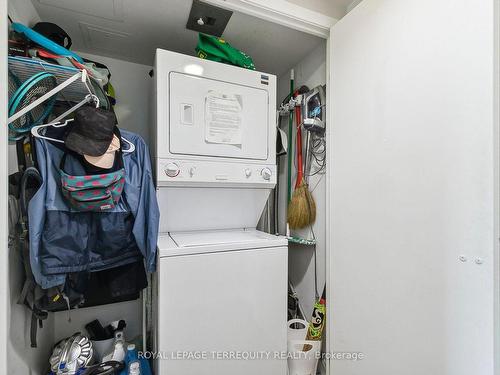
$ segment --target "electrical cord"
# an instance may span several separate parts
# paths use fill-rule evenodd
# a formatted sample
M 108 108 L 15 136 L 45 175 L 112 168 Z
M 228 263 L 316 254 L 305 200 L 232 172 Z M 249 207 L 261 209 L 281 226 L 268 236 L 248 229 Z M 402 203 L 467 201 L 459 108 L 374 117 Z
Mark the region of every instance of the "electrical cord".
M 311 150 L 310 150 L 313 161 L 312 166 L 316 167 L 314 172 L 308 174 L 308 178 L 309 177 L 319 174 L 323 174 L 326 170 L 326 141 L 323 136 L 319 136 L 315 133 L 313 133 L 311 143 Z
M 324 136 L 320 136 L 313 132 L 311 141 L 312 146 L 309 151 L 315 163 L 311 163 L 311 170 L 315 165 L 315 171 L 312 173 L 304 174 L 304 177 L 311 177 L 320 174 L 324 174 L 326 171 L 326 141 Z M 293 164 L 296 171 L 298 167 L 296 159 L 294 157 Z M 308 158 L 308 154 L 304 157 Z M 300 125 L 302 128 L 303 124 Z

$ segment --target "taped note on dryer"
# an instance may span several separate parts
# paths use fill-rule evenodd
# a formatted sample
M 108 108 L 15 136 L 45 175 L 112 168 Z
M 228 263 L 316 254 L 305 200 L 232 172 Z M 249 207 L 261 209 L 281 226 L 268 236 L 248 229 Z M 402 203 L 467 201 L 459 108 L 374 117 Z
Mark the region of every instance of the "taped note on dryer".
M 205 138 L 206 142 L 219 144 L 242 145 L 242 117 L 241 119 L 242 107 L 241 96 L 229 94 L 225 94 L 213 91 L 209 91 L 205 99 Z

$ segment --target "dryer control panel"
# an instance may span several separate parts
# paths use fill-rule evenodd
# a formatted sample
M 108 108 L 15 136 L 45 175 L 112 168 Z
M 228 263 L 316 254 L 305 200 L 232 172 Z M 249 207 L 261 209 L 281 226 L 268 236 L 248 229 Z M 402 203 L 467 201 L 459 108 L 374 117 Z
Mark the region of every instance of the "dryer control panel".
M 215 161 L 199 160 L 162 159 L 157 161 L 158 168 L 157 175 L 158 186 L 170 186 L 174 185 L 191 186 L 216 186 L 223 185 L 227 187 L 236 187 L 244 185 L 246 187 L 271 188 L 277 183 L 277 172 L 276 165 L 267 165 L 244 163 L 235 163 Z

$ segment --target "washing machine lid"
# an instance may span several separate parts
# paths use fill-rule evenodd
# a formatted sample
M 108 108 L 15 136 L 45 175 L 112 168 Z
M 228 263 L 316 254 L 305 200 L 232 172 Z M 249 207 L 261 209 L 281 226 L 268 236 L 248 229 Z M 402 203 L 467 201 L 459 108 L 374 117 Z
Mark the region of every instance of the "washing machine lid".
M 256 249 L 287 246 L 287 240 L 285 237 L 272 235 L 255 230 L 219 230 L 213 231 L 179 232 L 169 233 L 168 238 L 161 236 L 159 242 L 160 257 L 165 256 L 197 254 L 204 253 L 241 250 Z

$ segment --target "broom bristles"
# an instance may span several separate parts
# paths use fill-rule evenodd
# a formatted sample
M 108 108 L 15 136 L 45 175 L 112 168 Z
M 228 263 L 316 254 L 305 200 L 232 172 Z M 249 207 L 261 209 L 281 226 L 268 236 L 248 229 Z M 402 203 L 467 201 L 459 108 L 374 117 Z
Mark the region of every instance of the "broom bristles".
M 314 199 L 308 189 L 307 183 L 306 185 L 303 181 L 295 190 L 289 203 L 287 216 L 289 225 L 291 229 L 300 229 L 306 227 L 314 222 L 316 218 L 316 205 Z

